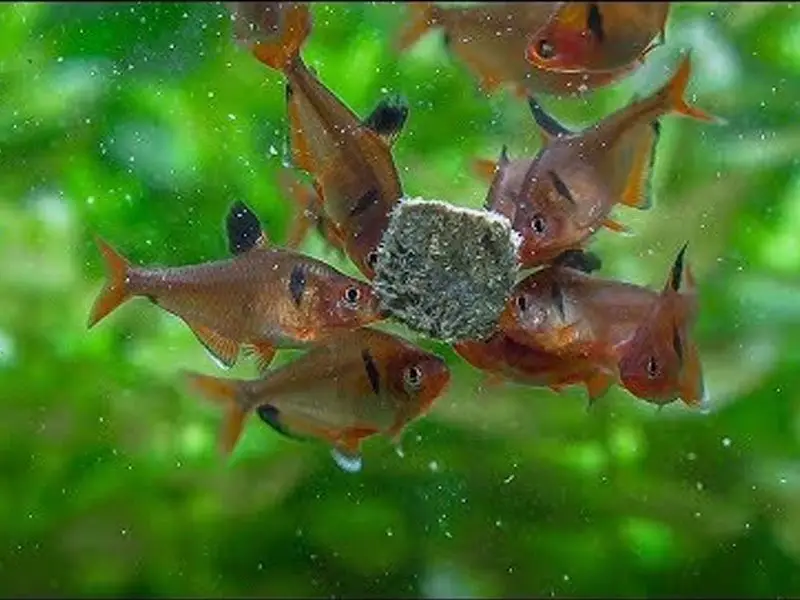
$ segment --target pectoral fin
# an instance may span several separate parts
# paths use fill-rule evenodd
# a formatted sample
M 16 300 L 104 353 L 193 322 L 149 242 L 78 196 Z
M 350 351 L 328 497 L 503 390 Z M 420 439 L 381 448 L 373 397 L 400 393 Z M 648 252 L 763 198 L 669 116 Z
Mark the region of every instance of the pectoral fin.
M 259 374 L 263 376 L 266 372 L 274 357 L 276 352 L 275 347 L 271 344 L 267 342 L 255 342 L 245 347 L 245 352 L 254 358 Z

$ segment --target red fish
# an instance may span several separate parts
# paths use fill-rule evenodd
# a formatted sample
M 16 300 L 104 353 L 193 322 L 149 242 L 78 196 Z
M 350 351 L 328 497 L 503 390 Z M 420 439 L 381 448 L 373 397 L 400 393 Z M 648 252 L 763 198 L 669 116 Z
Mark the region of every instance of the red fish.
M 519 343 L 535 346 L 567 358 L 574 356 L 589 357 L 600 362 L 604 359 L 615 369 L 617 360 L 613 350 L 631 338 L 657 301 L 658 293 L 647 288 L 623 282 L 596 277 L 567 266 L 548 266 L 535 272 L 516 285 L 499 320 L 500 330 Z
M 376 434 L 385 434 L 397 444 L 406 425 L 429 410 L 436 399 L 444 393 L 451 376 L 443 359 L 390 334 L 367 327 L 340 335 L 314 347 L 301 357 L 266 374 L 261 379 L 252 381 L 225 379 L 194 373 L 186 373 L 190 385 L 197 391 L 222 405 L 225 411 L 225 419 L 220 436 L 220 448 L 225 455 L 233 451 L 247 418 L 254 411 L 277 431 L 293 437 L 312 437 L 326 441 L 332 446 L 337 463 L 346 470 L 358 470 L 361 464 L 360 449 L 362 440 Z
M 618 231 L 627 229 L 609 218 L 610 211 L 617 203 L 645 210 L 651 206 L 649 188 L 655 147 L 659 131 L 656 119 L 671 112 L 706 121 L 715 121 L 714 117 L 687 103 L 683 98 L 691 73 L 691 65 L 688 55 L 683 58 L 671 80 L 653 95 L 636 101 L 583 131 L 575 133 L 566 130 L 544 112 L 535 100 L 531 99 L 531 108 L 546 142 L 535 158 L 510 160 L 504 150 L 495 166 L 481 160 L 476 167 L 485 175 L 494 174 L 487 196 L 486 207 L 507 216 L 523 240 L 519 256 L 523 269 L 545 264 L 566 250 L 581 248 L 600 227 L 605 226 Z
M 501 331 L 497 331 L 485 340 L 459 342 L 453 346 L 455 351 L 473 366 L 491 375 L 534 386 L 548 387 L 556 392 L 561 392 L 567 385 L 584 383 L 591 403 L 605 394 L 615 380 L 614 374 L 584 358 L 564 358 L 532 345 L 518 343 Z
M 670 2 L 565 2 L 552 14 L 547 23 L 536 32 L 527 46 L 525 56 L 533 66 L 550 71 L 560 73 L 613 70 L 623 68 L 637 61 L 641 62 L 646 54 L 664 42 L 666 23 L 670 7 Z
M 580 93 L 616 82 L 640 66 L 637 60 L 619 69 L 564 73 L 551 71 L 531 65 L 525 58 L 525 51 L 532 33 L 537 31 L 545 24 L 557 5 L 555 2 L 494 2 L 465 7 L 441 7 L 429 2 L 409 2 L 411 14 L 398 40 L 398 50 L 405 50 L 430 30 L 439 28 L 443 29 L 446 46 L 478 77 L 480 87 L 488 94 L 508 84 L 516 94 L 523 96 L 530 92 L 541 92 L 557 94 Z
M 318 195 L 323 199 L 325 210 L 336 230 L 335 237 L 341 239 L 347 254 L 366 277 L 373 278 L 378 246 L 388 223 L 390 212 L 402 195 L 401 183 L 391 154 L 391 147 L 408 116 L 408 104 L 397 96 L 388 98 L 363 122 L 327 88 L 306 65 L 300 55 L 300 50 L 311 30 L 311 17 L 307 6 L 295 5 L 287 9 L 279 37 L 255 42 L 251 51 L 257 59 L 269 67 L 283 72 L 287 80 L 287 98 L 289 118 L 291 125 L 290 138 L 294 165 L 314 176 Z
M 630 340 L 618 348 L 620 381 L 627 390 L 639 398 L 661 406 L 680 399 L 689 406 L 698 406 L 702 403 L 705 389 L 698 349 L 690 334 L 691 328 L 697 316 L 698 303 L 694 280 L 689 266 L 684 264 L 685 244 L 677 256 L 670 274 L 658 300 Z
M 257 219 L 243 203 L 234 203 L 228 217 L 229 241 L 235 258 L 182 267 L 135 267 L 101 239 L 96 239 L 105 261 L 109 279 L 93 306 L 88 323 L 91 327 L 127 300 L 136 296 L 143 296 L 184 321 L 214 358 L 226 368 L 235 364 L 242 345 L 255 352 L 262 369 L 273 359 L 276 346 L 297 346 L 315 342 L 345 330 L 354 329 L 383 318 L 377 298 L 370 285 L 347 276 L 319 260 L 276 247 L 268 247 Z M 248 214 L 253 218 L 236 218 Z

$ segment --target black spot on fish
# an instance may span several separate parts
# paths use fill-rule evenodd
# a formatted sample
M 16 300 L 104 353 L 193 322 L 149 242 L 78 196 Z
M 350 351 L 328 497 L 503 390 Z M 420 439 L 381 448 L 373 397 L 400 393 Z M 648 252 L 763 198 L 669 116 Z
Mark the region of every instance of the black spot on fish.
M 600 269 L 602 266 L 602 261 L 595 253 L 576 249 L 565 251 L 552 261 L 553 266 L 562 266 L 571 268 L 588 274 Z
M 297 264 L 293 268 L 290 275 L 289 290 L 294 303 L 298 306 L 300 305 L 306 286 L 306 273 L 304 268 L 301 264 Z
M 247 205 L 240 201 L 236 201 L 231 206 L 227 214 L 226 225 L 229 251 L 235 255 L 241 254 L 251 249 L 258 244 L 263 235 L 262 227 L 258 218 Z
M 554 304 L 557 311 L 561 319 L 565 319 L 565 315 L 564 296 L 563 291 L 560 285 L 557 281 L 553 281 L 551 287 L 551 299 Z
M 683 362 L 683 348 L 679 332 L 676 326 L 673 329 L 673 339 L 672 341 L 674 350 L 678 358 L 681 363 Z
M 403 97 L 396 94 L 383 99 L 375 108 L 371 114 L 364 120 L 364 125 L 391 143 L 397 135 L 402 129 L 407 119 L 409 112 L 409 108 L 408 101 Z
M 366 348 L 362 352 L 362 357 L 364 364 L 366 373 L 373 391 L 377 395 L 380 391 L 380 375 L 373 359 L 370 353 Z
M 261 419 L 274 430 L 280 434 L 288 438 L 298 440 L 304 439 L 293 434 L 281 423 L 279 410 L 268 404 L 257 406 L 256 412 Z
M 558 194 L 567 200 L 573 205 L 576 204 L 575 200 L 570 191 L 562 179 L 560 178 L 556 172 L 551 170 L 548 174 Z
M 597 41 L 603 43 L 605 35 L 603 24 L 603 18 L 598 3 L 591 2 L 593 3 L 589 3 L 587 18 L 587 29 L 593 34 Z
M 379 194 L 378 190 L 374 188 L 370 188 L 367 192 L 360 197 L 356 201 L 352 206 L 349 213 L 351 217 L 355 217 L 369 209 L 373 205 L 377 203 L 379 198 Z
M 556 138 L 573 133 L 545 111 L 535 98 L 529 95 L 527 99 L 531 113 L 537 125 L 549 135 Z
M 291 100 L 291 96 L 292 97 L 294 92 L 292 87 L 290 83 L 287 82 L 285 86 L 285 95 L 287 102 Z
M 670 287 L 676 292 L 680 290 L 684 265 L 684 258 L 686 250 L 687 250 L 688 242 L 686 242 L 679 252 L 672 267 L 670 281 Z

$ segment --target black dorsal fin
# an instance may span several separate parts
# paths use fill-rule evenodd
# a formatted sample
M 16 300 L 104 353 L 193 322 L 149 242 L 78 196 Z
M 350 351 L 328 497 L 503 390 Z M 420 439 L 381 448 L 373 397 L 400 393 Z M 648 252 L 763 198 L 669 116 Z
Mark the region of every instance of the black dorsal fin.
M 409 113 L 409 103 L 401 94 L 393 94 L 382 99 L 374 109 L 370 115 L 364 120 L 364 125 L 370 129 L 383 139 L 387 146 L 392 146 L 405 124 Z
M 572 135 L 573 133 L 544 110 L 534 96 L 528 95 L 528 104 L 532 115 L 538 127 L 544 136 L 549 139 Z
M 244 253 L 255 247 L 266 244 L 267 239 L 257 215 L 242 201 L 235 201 L 229 209 L 226 220 L 226 228 L 229 251 L 235 255 Z

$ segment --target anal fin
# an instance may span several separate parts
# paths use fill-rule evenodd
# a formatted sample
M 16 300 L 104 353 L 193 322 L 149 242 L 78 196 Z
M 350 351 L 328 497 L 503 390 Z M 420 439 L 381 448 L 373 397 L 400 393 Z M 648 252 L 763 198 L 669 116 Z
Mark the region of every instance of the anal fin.
M 602 221 L 602 226 L 612 231 L 626 235 L 634 235 L 631 229 L 615 220 L 607 218 Z
M 188 322 L 186 323 L 210 355 L 221 368 L 231 368 L 235 363 L 238 357 L 240 346 L 239 342 L 224 337 L 213 330 L 202 325 L 194 324 Z

